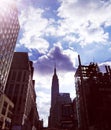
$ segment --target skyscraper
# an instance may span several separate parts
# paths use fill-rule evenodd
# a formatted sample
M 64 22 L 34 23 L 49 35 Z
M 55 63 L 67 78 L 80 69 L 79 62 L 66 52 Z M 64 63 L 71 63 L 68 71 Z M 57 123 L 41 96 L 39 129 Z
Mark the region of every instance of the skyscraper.
M 71 103 L 71 101 L 70 94 L 68 93 L 59 93 L 59 81 L 58 77 L 56 73 L 56 67 L 55 65 L 54 72 L 52 80 L 51 93 L 51 103 L 50 114 L 49 119 L 48 126 L 52 128 L 59 128 L 61 127 L 62 111 L 62 105 L 67 103 Z
M 56 73 L 56 65 L 54 68 L 54 72 L 52 80 L 51 93 L 51 105 L 49 118 L 48 122 L 48 126 L 51 127 L 55 127 L 55 125 L 57 121 L 57 117 L 56 118 L 55 115 L 57 116 L 58 111 L 58 108 L 55 108 L 57 100 L 57 98 L 59 95 L 59 82 L 58 77 Z
M 56 73 L 56 65 L 54 69 L 54 73 L 52 81 L 51 95 L 51 107 L 53 107 L 55 105 L 57 97 L 59 94 L 59 84 L 58 77 Z
M 32 61 L 29 60 L 28 53 L 22 52 L 15 52 L 14 55 L 10 71 L 6 86 L 6 90 L 5 91 L 8 97 L 13 101 L 15 106 L 14 108 L 14 112 L 12 124 L 12 128 L 13 130 L 17 130 L 19 127 L 19 130 L 31 130 L 32 128 L 35 129 L 37 128 L 37 124 L 39 120 L 39 117 L 38 112 L 36 106 L 36 97 L 34 83 L 35 83 L 33 79 L 33 72 L 34 70 Z
M 18 35 L 19 30 L 19 26 L 18 15 L 17 9 L 14 1 L 10 0 L 11 1 L 4 0 L 0 0 L 0 94 L 4 92 L 7 79 L 11 64 L 12 60 L 15 47 Z

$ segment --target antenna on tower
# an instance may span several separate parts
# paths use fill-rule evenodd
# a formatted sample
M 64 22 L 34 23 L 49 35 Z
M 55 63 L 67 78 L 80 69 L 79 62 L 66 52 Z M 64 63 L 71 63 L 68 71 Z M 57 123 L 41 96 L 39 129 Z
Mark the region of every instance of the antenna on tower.
M 56 74 L 56 60 L 54 63 L 54 74 Z
M 80 55 L 78 55 L 79 66 L 81 66 L 81 62 Z

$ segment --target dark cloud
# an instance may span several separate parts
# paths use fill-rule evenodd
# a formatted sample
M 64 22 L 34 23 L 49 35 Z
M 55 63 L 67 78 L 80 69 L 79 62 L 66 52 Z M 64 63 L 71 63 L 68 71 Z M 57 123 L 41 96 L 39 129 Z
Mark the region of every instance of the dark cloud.
M 52 66 L 53 66 L 50 60 L 50 58 L 49 60 L 46 56 L 42 56 L 37 60 L 38 61 L 34 63 L 34 65 L 35 71 L 36 71 L 41 74 L 48 74 L 52 72 Z
M 72 61 L 71 63 L 70 57 L 66 56 L 68 55 L 63 54 L 62 49 L 61 50 L 58 46 L 54 46 L 49 52 L 47 55 L 42 56 L 38 59 L 36 63 L 34 63 L 35 71 L 39 72 L 41 74 L 50 74 L 54 71 L 53 70 L 55 63 L 56 63 L 57 70 L 62 71 L 74 71 L 74 67 Z

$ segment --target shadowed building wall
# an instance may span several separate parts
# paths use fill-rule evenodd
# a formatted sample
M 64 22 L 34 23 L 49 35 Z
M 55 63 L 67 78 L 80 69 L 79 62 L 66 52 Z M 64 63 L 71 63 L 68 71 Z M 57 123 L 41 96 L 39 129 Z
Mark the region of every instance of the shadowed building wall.
M 76 86 L 75 84 L 76 90 L 76 95 L 77 113 L 78 123 L 78 127 L 83 130 L 107 130 L 111 129 L 111 107 L 111 70 L 109 66 L 106 66 L 106 72 L 104 73 L 100 71 L 98 65 L 95 63 L 91 63 L 88 65 L 81 65 L 80 58 L 79 61 L 79 65 L 75 75 L 76 81 Z
M 14 113 L 12 125 L 14 127 L 11 129 L 15 130 L 18 128 L 21 130 L 31 130 L 33 126 L 34 127 L 37 127 L 37 125 L 39 118 L 36 106 L 36 96 L 34 86 L 35 83 L 33 79 L 33 71 L 34 71 L 32 62 L 30 61 L 27 53 L 23 52 L 15 52 L 14 55 L 11 68 L 9 75 L 8 80 L 6 87 L 6 93 L 9 98 L 13 101 L 15 105 L 14 109 Z

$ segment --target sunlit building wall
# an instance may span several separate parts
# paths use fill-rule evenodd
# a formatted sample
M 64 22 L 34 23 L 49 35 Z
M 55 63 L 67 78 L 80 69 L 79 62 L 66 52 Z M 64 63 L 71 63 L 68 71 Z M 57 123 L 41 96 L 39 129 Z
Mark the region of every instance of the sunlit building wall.
M 19 30 L 19 26 L 18 15 L 17 9 L 14 1 L 10 0 L 11 1 L 4 0 L 0 0 L 0 93 L 3 93 L 4 92 L 7 79 L 11 64 L 12 60 L 15 47 L 18 35 Z

